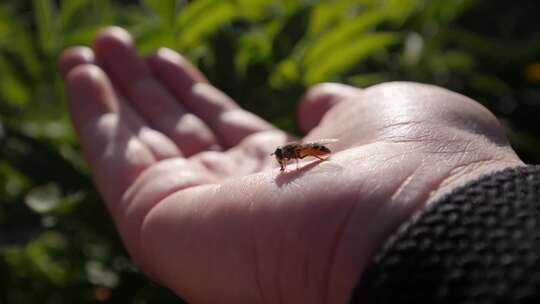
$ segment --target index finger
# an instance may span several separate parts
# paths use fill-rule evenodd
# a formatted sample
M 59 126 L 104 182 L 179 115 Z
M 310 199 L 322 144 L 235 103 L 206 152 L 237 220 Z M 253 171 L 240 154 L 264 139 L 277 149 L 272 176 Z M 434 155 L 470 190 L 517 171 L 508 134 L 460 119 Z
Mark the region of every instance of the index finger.
M 236 145 L 244 138 L 254 133 L 263 131 L 276 130 L 272 125 L 256 115 L 241 108 L 228 96 L 210 84 L 201 73 L 179 54 L 170 49 L 160 48 L 157 53 L 149 57 L 147 61 L 150 68 L 157 79 L 188 109 L 203 120 L 214 132 L 226 147 L 231 147 Z

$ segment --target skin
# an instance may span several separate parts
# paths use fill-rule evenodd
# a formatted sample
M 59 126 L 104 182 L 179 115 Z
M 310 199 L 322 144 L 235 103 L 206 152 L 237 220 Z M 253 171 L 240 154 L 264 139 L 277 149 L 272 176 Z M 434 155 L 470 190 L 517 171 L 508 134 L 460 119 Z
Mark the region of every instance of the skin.
M 328 145 L 334 152 L 326 162 L 306 157 L 297 170 L 293 163 L 283 174 L 270 152 L 290 139 L 288 135 L 255 115 L 242 109 L 231 99 L 208 83 L 202 74 L 178 54 L 168 49 L 161 49 L 148 58 L 141 58 L 135 52 L 131 36 L 120 27 L 105 28 L 97 37 L 92 48 L 76 47 L 65 50 L 60 59 L 59 69 L 66 82 L 71 116 L 96 185 L 105 201 L 127 248 L 137 265 L 153 280 L 171 289 L 190 303 L 346 303 L 372 254 L 393 231 L 416 211 L 450 190 L 484 174 L 523 164 L 508 144 L 503 129 L 491 113 L 473 100 L 439 87 L 405 82 L 386 83 L 363 89 L 331 83 L 317 85 L 306 92 L 299 105 L 298 119 L 308 141 L 324 138 L 338 138 L 339 142 Z

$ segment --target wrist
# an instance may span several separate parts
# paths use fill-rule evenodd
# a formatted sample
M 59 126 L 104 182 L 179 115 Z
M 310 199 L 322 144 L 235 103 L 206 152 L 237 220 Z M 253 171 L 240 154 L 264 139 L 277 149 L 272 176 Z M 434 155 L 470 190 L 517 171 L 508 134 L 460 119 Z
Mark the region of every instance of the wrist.
M 395 184 L 390 196 L 383 200 L 376 206 L 378 210 L 366 216 L 351 220 L 359 224 L 361 228 L 348 228 L 349 232 L 343 238 L 348 240 L 348 250 L 349 254 L 341 252 L 339 259 L 349 260 L 348 267 L 341 267 L 345 274 L 337 279 L 330 290 L 334 290 L 336 295 L 335 299 L 341 299 L 346 288 L 339 288 L 345 286 L 354 286 L 371 260 L 374 253 L 396 230 L 420 210 L 424 209 L 427 205 L 455 189 L 481 177 L 507 168 L 525 165 L 508 146 L 486 146 L 485 142 L 477 140 L 460 144 L 454 141 L 446 153 L 441 153 L 441 143 L 437 142 L 437 148 L 431 144 L 420 145 L 403 143 L 391 144 L 394 155 L 387 155 L 385 159 L 396 158 L 400 155 L 415 154 L 419 156 L 406 163 L 399 164 L 402 177 L 400 183 Z M 388 160 L 385 166 L 394 167 Z

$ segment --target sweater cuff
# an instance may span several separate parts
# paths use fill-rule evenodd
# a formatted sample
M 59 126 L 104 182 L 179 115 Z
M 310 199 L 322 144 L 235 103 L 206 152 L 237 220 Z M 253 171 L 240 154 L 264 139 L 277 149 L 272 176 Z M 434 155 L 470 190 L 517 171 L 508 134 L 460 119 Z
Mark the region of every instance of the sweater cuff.
M 389 239 L 376 253 L 360 279 L 350 303 L 536 303 L 540 303 L 540 166 L 529 166 L 508 169 L 483 177 L 458 188 L 431 204 L 414 216 L 397 231 Z

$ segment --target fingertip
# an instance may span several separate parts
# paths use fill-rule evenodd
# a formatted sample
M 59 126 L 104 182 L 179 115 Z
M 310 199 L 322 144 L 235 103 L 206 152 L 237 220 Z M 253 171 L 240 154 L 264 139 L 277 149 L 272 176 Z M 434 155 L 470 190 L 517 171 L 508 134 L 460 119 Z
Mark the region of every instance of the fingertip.
M 338 103 L 350 97 L 360 93 L 362 90 L 358 88 L 338 83 L 323 83 L 314 86 L 307 91 L 301 99 L 298 108 L 298 119 L 300 127 L 304 132 L 308 132 L 315 127 L 326 113 L 329 110 Z
M 148 65 L 155 74 L 159 75 L 174 69 L 175 70 L 181 69 L 186 61 L 183 56 L 171 49 L 165 47 L 161 47 L 153 53 L 147 56 L 145 59 Z M 178 73 L 174 70 L 174 74 Z
M 125 59 L 127 55 L 134 46 L 134 42 L 132 37 L 129 32 L 122 28 L 117 26 L 110 26 L 112 27 L 107 27 L 99 31 L 94 40 L 93 47 L 95 51 L 97 59 L 101 65 L 107 66 L 112 62 Z
M 108 112 L 114 109 L 115 101 L 115 97 L 110 83 L 106 75 L 100 67 L 92 64 L 82 64 L 75 67 L 67 73 L 66 80 L 70 104 L 70 108 L 75 117 L 85 116 L 86 117 L 99 115 L 101 113 Z
M 149 71 L 147 65 L 139 56 L 135 48 L 134 41 L 130 33 L 121 27 L 114 26 L 108 27 L 100 31 L 96 37 L 94 43 L 94 48 L 98 62 L 104 69 L 115 84 L 121 89 L 125 89 L 129 87 L 133 84 L 149 76 Z
M 166 60 L 179 65 L 183 64 L 185 61 L 184 57 L 180 54 L 170 48 L 162 47 L 156 51 L 156 58 L 163 60 Z
M 62 77 L 66 78 L 69 72 L 75 67 L 82 64 L 89 64 L 94 63 L 95 59 L 93 51 L 90 48 L 82 46 L 77 46 L 66 49 L 62 52 L 59 58 L 58 63 L 58 69 Z
M 67 82 L 73 87 L 83 87 L 92 86 L 96 84 L 96 82 L 100 82 L 102 77 L 104 76 L 104 72 L 97 66 L 90 64 L 82 64 L 75 67 L 69 71 L 66 77 Z
M 96 50 L 108 50 L 112 47 L 113 48 L 119 46 L 128 47 L 132 47 L 134 44 L 133 39 L 130 33 L 124 29 L 120 27 L 116 26 L 111 26 L 103 29 L 99 31 L 94 41 L 94 46 Z
M 164 81 L 171 82 L 175 79 L 179 82 L 175 85 L 181 85 L 184 89 L 198 82 L 202 82 L 207 83 L 208 81 L 202 73 L 179 53 L 169 48 L 161 47 L 152 55 L 147 58 L 148 65 L 154 73 Z

